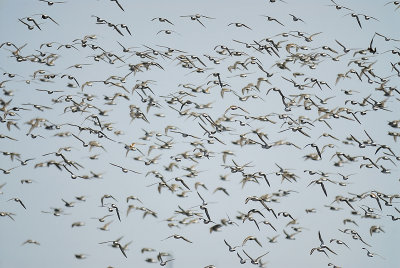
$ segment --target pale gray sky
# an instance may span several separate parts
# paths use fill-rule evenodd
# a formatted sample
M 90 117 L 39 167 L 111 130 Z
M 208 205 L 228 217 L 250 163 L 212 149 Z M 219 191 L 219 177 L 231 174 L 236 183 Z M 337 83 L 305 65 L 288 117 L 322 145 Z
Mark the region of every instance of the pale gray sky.
M 29 59 L 44 58 L 52 53 L 57 55 L 53 66 L 28 61 L 18 62 L 12 56 L 15 48 L 6 44 L 0 49 L 0 60 L 3 102 L 12 101 L 6 109 L 18 107 L 31 109 L 16 111 L 17 115 L 1 115 L 0 133 L 19 140 L 0 139 L 0 152 L 19 152 L 21 160 L 35 158 L 22 166 L 5 153 L 0 154 L 0 167 L 6 170 L 15 167 L 9 174 L 0 174 L 0 207 L 0 212 L 9 212 L 14 220 L 6 216 L 0 218 L 0 267 L 143 267 L 159 265 L 146 262 L 148 258 L 157 259 L 157 252 L 169 252 L 173 259 L 166 267 L 204 267 L 212 264 L 219 268 L 240 266 L 238 253 L 245 259 L 244 249 L 253 258 L 269 252 L 262 260 L 269 267 L 327 267 L 329 263 L 342 267 L 397 267 L 400 261 L 396 247 L 400 237 L 398 223 L 386 215 L 400 217 L 398 200 L 394 197 L 392 206 L 385 206 L 381 198 L 382 211 L 374 199 L 368 197 L 351 203 L 361 215 L 351 215 L 351 208 L 344 202 L 332 203 L 337 195 L 349 198 L 356 194 L 374 191 L 389 195 L 399 194 L 399 163 L 388 150 L 370 146 L 360 148 L 350 135 L 361 141 L 369 140 L 364 129 L 377 144 L 389 146 L 399 156 L 398 144 L 387 132 L 400 132 L 388 125 L 388 121 L 399 120 L 399 94 L 394 90 L 391 97 L 378 90 L 382 78 L 390 77 L 384 87 L 397 87 L 400 78 L 391 65 L 399 62 L 399 56 L 389 50 L 400 51 L 400 41 L 375 36 L 372 46 L 377 48 L 377 54 L 366 53 L 364 60 L 353 52 L 368 48 L 375 32 L 398 40 L 399 11 L 394 4 L 381 1 L 337 1 L 354 11 L 335 8 L 330 0 L 278 1 L 271 3 L 266 0 L 242 1 L 119 1 L 125 11 L 109 0 L 67 1 L 49 6 L 45 1 L 16 1 L 0 1 L 1 42 L 11 42 L 21 48 L 19 54 Z M 224 143 L 202 141 L 211 156 L 196 160 L 183 159 L 172 172 L 164 170 L 180 153 L 197 154 L 190 142 L 200 140 L 171 132 L 165 135 L 165 128 L 171 124 L 181 131 L 207 140 L 199 123 L 212 130 L 212 125 L 203 118 L 178 116 L 182 103 L 168 104 L 168 100 L 182 89 L 194 95 L 182 97 L 183 101 L 190 100 L 181 110 L 207 114 L 215 121 L 233 104 L 246 110 L 227 111 L 226 115 L 241 114 L 231 119 L 242 121 L 220 122 L 231 130 L 217 133 L 216 137 Z M 54 154 L 44 155 L 70 145 L 72 150 L 62 155 L 83 166 L 78 169 L 67 167 L 77 175 L 103 174 L 101 179 L 72 179 L 64 167 L 34 167 L 39 163 L 64 160 Z M 183 216 L 175 213 L 179 206 L 205 215 L 199 207 L 201 200 L 195 190 L 195 182 L 203 182 L 208 189 L 197 188 L 205 200 L 213 223 L 182 224 Z M 80 88 L 87 81 L 105 80 L 111 76 L 122 77 L 129 73 L 129 64 L 137 64 L 142 61 L 154 61 L 162 66 L 129 75 L 123 85 L 130 93 L 117 86 L 98 83 Z M 275 146 L 264 150 L 258 145 L 239 146 L 231 143 L 247 132 L 246 138 L 261 142 L 253 131 L 257 129 L 267 134 L 270 145 L 282 139 L 298 146 Z M 243 175 L 224 167 L 221 151 L 231 150 L 236 155 L 227 157 L 226 165 L 251 163 L 243 171 L 248 174 L 263 172 L 267 174 L 271 187 L 261 177 L 242 186 Z M 278 201 L 265 203 L 277 212 L 289 212 L 296 220 L 296 225 L 287 225 L 290 219 L 282 216 L 276 218 L 258 202 L 244 202 L 248 196 L 272 195 Z M 114 142 L 89 133 L 67 123 L 98 129 L 87 117 L 96 113 L 103 124 L 112 123 L 113 131 L 103 130 Z M 119 56 L 125 63 L 93 60 L 103 51 L 81 46 L 76 40 L 88 35 L 96 35 L 96 39 L 87 42 Z M 267 76 L 255 63 L 229 71 L 228 66 L 255 56 L 263 69 L 273 75 L 257 89 L 242 93 L 245 86 Z M 160 104 L 146 112 L 147 104 L 141 101 L 142 91 L 130 94 L 134 85 L 146 80 L 155 80 L 148 84 L 153 92 L 144 91 Z M 370 162 L 359 157 L 354 162 L 346 161 L 342 167 L 334 167 L 336 151 L 351 156 L 369 156 L 379 168 L 359 167 Z M 343 110 L 340 114 L 349 118 L 328 119 L 329 126 L 317 119 L 324 114 L 323 107 L 336 113 L 342 106 L 353 110 L 361 124 Z M 269 220 L 278 232 L 260 222 L 260 232 L 252 221 L 235 219 L 240 211 L 246 213 L 253 208 L 261 211 L 265 218 L 255 212 L 252 216 L 258 222 Z M 295 120 L 304 115 L 312 124 L 302 124 L 303 129 L 310 137 L 288 129 L 290 120 L 279 118 L 284 113 Z M 43 118 L 62 127 L 47 131 L 42 123 L 31 132 L 38 138 L 27 136 L 30 126 L 26 123 L 33 118 Z M 177 184 L 182 188 L 173 193 L 165 188 L 158 194 L 157 183 L 161 181 L 153 175 L 144 176 L 148 171 L 159 171 L 168 185 Z M 352 73 L 335 84 L 338 74 L 354 69 L 359 73 L 367 65 L 372 67 L 371 84 L 364 74 L 360 80 Z M 266 43 L 265 38 L 281 41 L 277 56 L 253 48 Z M 308 185 L 322 175 L 311 175 L 304 170 L 324 171 L 334 183 L 324 182 L 327 198 L 319 185 Z M 107 116 L 98 116 L 99 110 L 90 106 L 83 112 L 72 113 L 73 102 L 65 102 L 65 95 L 71 95 L 76 105 L 90 104 L 108 112 Z M 105 147 L 90 150 L 72 136 L 56 137 L 60 132 L 71 132 L 86 142 L 97 141 Z M 315 70 L 301 65 L 301 54 L 314 56 L 325 52 L 331 56 L 318 55 Z M 286 112 L 278 92 L 267 90 L 277 87 L 287 97 L 300 105 Z M 131 242 L 124 258 L 119 249 L 99 242 L 114 240 L 122 236 L 121 245 Z M 319 230 L 325 243 L 338 255 L 315 252 L 310 257 L 310 250 L 320 245 Z M 93 15 L 116 25 L 127 24 L 132 36 L 118 26 L 124 36 L 105 24 L 97 24 Z M 283 78 L 311 86 L 310 77 L 326 82 L 331 87 L 315 85 L 301 90 Z M 196 67 L 205 69 L 203 74 L 181 66 L 178 55 L 186 55 Z M 309 143 L 315 143 L 320 148 L 331 143 L 333 148 L 326 147 L 317 161 L 308 160 L 303 156 L 317 152 Z M 129 118 L 130 105 L 137 105 L 150 122 Z M 248 235 L 257 237 L 262 247 L 252 241 L 230 253 L 224 239 L 234 246 L 240 246 Z M 154 55 L 145 46 L 165 52 L 164 46 L 178 50 L 170 58 Z M 223 226 L 219 232 L 209 232 L 210 227 L 229 217 L 239 225 Z M 281 180 L 276 164 L 298 176 L 296 181 Z M 137 151 L 125 155 L 124 144 L 134 143 L 145 155 L 142 161 L 133 160 L 141 154 Z M 222 99 L 220 85 L 207 85 L 218 71 L 227 90 Z M 118 42 L 136 52 L 145 52 L 155 58 L 143 58 L 123 52 Z M 307 111 L 297 94 L 309 93 L 314 104 Z M 128 205 L 147 208 L 158 213 L 156 218 L 134 209 L 127 215 Z M 247 54 L 240 56 L 220 55 L 221 45 Z M 370 247 L 340 231 L 347 228 L 355 230 Z M 106 105 L 105 97 L 119 93 L 128 95 L 129 99 L 115 98 L 115 105 Z M 56 77 L 45 83 L 32 75 L 39 70 Z M 171 149 L 155 148 L 148 154 L 150 146 L 174 139 Z M 33 17 L 41 29 L 29 30 L 19 19 L 31 25 L 26 17 Z M 208 94 L 192 92 L 184 87 L 185 83 L 208 90 Z M 365 206 L 371 207 L 379 219 L 363 218 Z M 143 174 L 125 173 L 108 163 L 115 163 Z M 182 177 L 190 190 L 185 198 L 177 196 L 186 189 L 175 177 Z M 143 129 L 162 134 L 145 142 Z M 294 240 L 285 239 L 284 231 L 294 233 L 293 227 L 301 229 Z M 291 57 L 297 59 L 286 64 L 289 69 L 279 69 L 275 64 Z M 113 202 L 120 209 L 121 221 L 108 209 Z M 274 123 L 258 121 L 250 118 L 269 114 Z M 195 177 L 185 177 L 189 172 L 183 168 L 193 166 L 200 173 Z M 65 214 L 57 217 L 47 213 L 53 208 L 63 208 Z M 386 110 L 373 110 L 374 101 L 385 101 Z M 194 243 L 165 238 L 174 234 L 181 235 Z M 101 207 L 100 198 L 107 193 L 117 201 L 105 200 L 106 207 Z M 95 95 L 94 100 L 81 103 L 83 93 Z M 328 242 L 333 238 L 343 240 L 350 248 Z M 272 194 L 284 190 L 293 190 L 289 196 L 280 197 Z M 66 85 L 75 82 L 62 75 L 75 77 L 80 86 L 72 88 Z M 369 234 L 372 225 L 381 227 L 385 232 Z M 166 219 L 173 216 L 178 227 L 168 227 Z M 200 20 L 204 26 L 186 15 L 203 14 Z M 306 37 L 317 33 L 309 43 L 296 32 L 304 32 Z M 103 224 L 92 218 L 111 214 Z M 362 30 L 349 12 L 359 14 Z M 131 200 L 127 205 L 126 198 L 131 195 L 137 196 L 143 203 Z M 47 14 L 59 24 L 43 19 L 37 14 Z M 23 103 L 51 107 L 42 111 Z M 76 202 L 74 207 L 65 207 L 62 199 Z M 352 50 L 346 55 L 335 40 Z M 363 247 L 382 256 L 368 257 Z M 157 163 L 149 165 L 143 163 L 159 155 Z M 41 245 L 23 244 L 27 239 L 37 240 Z M 220 191 L 213 193 L 217 187 L 225 187 L 229 196 Z M 109 232 L 98 229 L 111 221 Z M 221 64 L 214 64 L 205 55 L 219 59 Z M 82 221 L 84 226 L 71 228 L 71 223 Z M 10 198 L 20 198 L 27 209 L 15 202 Z M 269 243 L 267 237 L 279 236 L 276 243 Z M 154 248 L 155 252 L 141 253 L 141 248 Z M 345 182 L 339 174 L 354 174 Z M 17 123 L 18 127 L 7 128 L 7 121 Z M 319 137 L 327 132 L 338 139 Z M 251 28 L 237 27 L 229 23 L 241 23 Z M 173 25 L 152 18 L 167 18 Z M 85 203 L 74 199 L 82 195 L 86 196 Z M 73 254 L 85 254 L 85 259 L 76 259 Z M 205 66 L 188 55 L 199 56 Z M 380 165 L 390 170 L 390 174 L 383 174 Z M 318 98 L 334 97 L 322 104 Z M 261 15 L 276 18 L 283 26 Z M 362 104 L 364 98 L 366 105 L 350 104 L 349 99 Z M 290 13 L 305 21 L 293 21 Z M 332 205 L 342 210 L 332 211 L 326 205 Z M 355 95 L 346 95 L 343 90 L 353 90 Z M 116 136 L 114 130 L 123 130 L 124 135 Z M 352 218 L 358 225 L 342 222 Z M 251 48 L 232 40 L 253 44 Z M 255 94 L 244 102 L 238 98 Z M 33 180 L 31 184 L 21 184 L 21 180 Z M 7 78 L 7 73 L 18 74 L 15 78 Z M 82 63 L 82 69 L 68 67 Z M 219 176 L 227 174 L 228 181 L 221 180 Z M 98 161 L 88 158 L 99 153 Z M 59 47 L 73 43 L 76 48 Z M 35 89 L 57 91 L 51 94 Z M 351 61 L 362 60 L 361 67 Z M 374 17 L 365 21 L 363 14 Z M 317 213 L 305 212 L 314 207 Z M 209 103 L 211 108 L 198 109 Z M 172 30 L 167 35 L 161 30 Z M 331 59 L 340 55 L 338 62 Z M 5 95 L 11 89 L 13 96 Z M 198 219 L 194 216 L 184 222 Z M 287 44 L 293 45 L 288 53 Z M 247 77 L 237 76 L 248 72 Z M 52 102 L 59 97 L 60 103 Z

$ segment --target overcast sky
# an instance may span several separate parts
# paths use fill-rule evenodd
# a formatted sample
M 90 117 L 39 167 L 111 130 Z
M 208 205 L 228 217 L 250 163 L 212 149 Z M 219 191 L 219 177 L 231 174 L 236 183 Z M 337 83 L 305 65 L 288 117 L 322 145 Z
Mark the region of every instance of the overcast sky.
M 389 196 L 399 194 L 400 173 L 395 155 L 400 155 L 398 144 L 390 133 L 400 132 L 388 124 L 399 119 L 399 93 L 395 89 L 398 83 L 400 45 L 398 5 L 381 1 L 342 1 L 345 6 L 339 9 L 330 1 L 307 0 L 270 2 L 266 0 L 242 1 L 118 1 L 124 10 L 110 0 L 67 1 L 50 5 L 43 1 L 0 1 L 1 47 L 0 51 L 2 123 L 0 127 L 0 168 L 11 172 L 0 173 L 0 249 L 0 267 L 143 267 L 159 265 L 158 252 L 169 253 L 167 267 L 236 267 L 240 265 L 238 254 L 246 260 L 245 252 L 254 258 L 269 252 L 261 261 L 268 267 L 327 267 L 329 263 L 342 267 L 396 267 L 400 262 L 397 246 L 400 236 L 398 225 L 389 215 L 400 218 L 398 199 Z M 276 212 L 288 212 L 296 221 L 281 215 L 276 218 L 258 202 L 245 200 L 250 196 L 268 197 L 265 204 Z M 212 222 L 204 224 L 200 218 L 207 218 L 195 189 L 196 182 L 203 183 L 197 190 L 204 199 Z M 336 253 L 309 251 L 320 246 L 319 231 L 327 246 Z M 103 242 L 120 239 L 121 246 L 133 241 L 123 252 Z M 229 218 L 235 222 L 210 233 L 210 228 Z M 334 202 L 337 196 L 352 199 L 348 202 L 359 214 L 354 216 L 347 202 Z M 178 187 L 174 193 L 165 187 L 158 191 L 161 176 L 169 187 Z M 102 147 L 85 147 L 73 134 L 86 143 L 97 141 Z M 237 219 L 242 211 L 259 224 L 259 230 L 253 221 Z M 177 213 L 180 208 L 199 214 L 190 217 Z M 250 240 L 242 247 L 243 240 L 249 236 L 257 237 L 262 246 Z M 264 140 L 271 148 L 265 149 L 256 131 L 265 133 Z M 209 136 L 202 127 L 210 132 L 223 125 L 225 130 Z M 364 210 L 369 208 L 378 219 L 366 218 Z M 321 178 L 327 179 L 323 183 L 327 196 L 319 184 L 311 183 Z M 234 253 L 229 251 L 223 239 L 233 246 L 239 246 Z M 383 193 L 379 203 L 368 194 Z M 376 146 L 358 146 L 370 138 Z M 134 143 L 137 150 L 127 152 L 124 147 Z M 167 236 L 179 234 L 192 243 Z M 290 234 L 296 233 L 293 240 L 285 239 L 284 231 Z M 99 136 L 88 128 L 103 132 L 109 139 Z M 243 185 L 245 175 L 258 174 Z M 60 216 L 53 216 L 54 208 L 63 208 Z M 337 238 L 350 247 L 329 242 Z M 35 119 L 39 122 L 32 131 L 29 121 Z M 61 148 L 71 146 L 69 151 L 61 150 L 62 156 L 54 154 Z M 121 221 L 112 209 L 112 204 L 118 207 Z M 125 172 L 109 163 L 140 173 Z M 369 258 L 363 247 L 378 255 Z M 110 221 L 108 232 L 98 229 Z M 23 243 L 29 239 L 37 241 L 40 245 Z M 233 172 L 236 164 L 243 167 L 243 171 Z M 116 199 L 106 198 L 101 207 L 101 197 L 111 195 Z M 224 150 L 233 153 L 223 161 Z M 95 219 L 110 214 L 103 223 Z M 67 208 L 62 200 L 76 203 Z M 153 62 L 148 68 L 139 65 L 144 62 Z M 356 231 L 360 236 L 354 236 L 345 228 Z M 267 239 L 277 235 L 277 244 Z M 268 184 L 258 172 L 267 174 Z M 144 248 L 153 248 L 153 252 L 140 252 Z M 270 221 L 275 230 L 261 221 Z M 76 167 L 67 163 L 66 159 L 77 163 Z M 125 200 L 132 195 L 141 200 Z M 270 121 L 256 120 L 265 115 Z M 19 154 L 11 160 L 10 151 Z M 128 205 L 135 205 L 127 216 Z M 136 118 L 141 111 L 146 119 Z M 143 140 L 146 131 L 153 135 Z M 160 22 L 157 18 L 166 18 L 169 22 Z M 259 49 L 264 45 L 269 46 L 268 51 Z M 337 80 L 339 74 L 346 74 L 345 78 Z M 374 226 L 382 228 L 370 234 Z M 346 181 L 340 174 L 351 175 Z M 20 162 L 32 158 L 25 166 Z M 93 174 L 102 174 L 101 178 L 93 178 Z M 83 226 L 70 227 L 80 221 Z M 173 162 L 177 167 L 166 169 Z M 242 136 L 243 145 L 236 144 Z M 309 94 L 307 102 L 302 94 Z M 252 208 L 260 212 L 248 213 Z M 76 200 L 85 195 L 85 201 Z

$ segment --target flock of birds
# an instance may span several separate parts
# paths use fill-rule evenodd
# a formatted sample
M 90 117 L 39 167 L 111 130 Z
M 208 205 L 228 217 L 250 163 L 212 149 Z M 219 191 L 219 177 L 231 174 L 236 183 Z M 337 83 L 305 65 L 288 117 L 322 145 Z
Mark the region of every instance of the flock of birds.
M 260 16 L 269 27 L 280 30 L 279 34 L 243 40 L 241 33 L 254 31 L 254 27 L 243 22 L 228 22 L 226 28 L 239 28 L 235 38 L 218 45 L 209 39 L 201 47 L 202 53 L 192 53 L 176 44 L 132 45 L 135 35 L 134 26 L 93 14 L 87 14 L 100 34 L 85 33 L 68 43 L 49 40 L 36 47 L 13 41 L 12 37 L 3 35 L 0 50 L 2 70 L 0 108 L 0 201 L 0 225 L 3 233 L 18 232 L 13 227 L 16 222 L 31 229 L 25 241 L 1 241 L 21 249 L 11 249 L 22 258 L 33 247 L 46 247 L 34 226 L 21 220 L 26 212 L 40 222 L 50 221 L 49 215 L 63 219 L 74 231 L 88 229 L 96 236 L 88 235 L 92 247 L 80 253 L 66 246 L 60 253 L 82 261 L 104 257 L 108 262 L 102 267 L 113 267 L 114 258 L 128 263 L 155 264 L 171 267 L 181 259 L 198 257 L 199 268 L 226 267 L 221 261 L 203 264 L 200 260 L 229 258 L 233 263 L 255 265 L 259 267 L 280 267 L 280 263 L 270 261 L 270 256 L 289 256 L 290 243 L 300 242 L 295 250 L 305 252 L 304 258 L 317 258 L 328 267 L 347 267 L 340 255 L 361 253 L 363 257 L 377 259 L 380 268 L 397 255 L 393 253 L 386 257 L 383 248 L 374 245 L 374 240 L 393 231 L 393 241 L 400 236 L 395 231 L 400 219 L 398 178 L 400 122 L 399 111 L 400 91 L 396 86 L 400 77 L 400 40 L 374 30 L 364 47 L 352 48 L 352 40 L 323 36 L 323 32 L 308 33 L 286 28 L 306 26 L 309 21 L 301 16 L 301 10 L 291 11 L 289 1 L 269 0 L 265 3 L 271 9 L 279 5 L 291 12 L 285 17 Z M 208 31 L 220 18 L 199 14 L 176 17 L 150 17 L 149 21 L 164 28 L 155 31 L 156 35 L 185 36 L 172 29 L 181 23 L 195 31 Z M 340 20 L 350 19 L 348 27 L 366 31 L 374 24 L 380 24 L 380 18 L 359 12 L 356 6 L 344 6 L 332 0 L 322 4 Z M 58 17 L 45 14 L 29 14 L 15 19 L 25 31 L 45 31 L 48 26 L 62 27 Z M 169 232 L 157 238 L 157 244 L 137 243 L 133 234 L 111 235 L 134 227 L 151 234 L 153 228 L 167 228 Z M 42 202 L 31 208 L 36 198 L 33 187 L 42 194 L 57 192 L 58 199 L 49 205 Z M 48 12 L 69 5 L 69 1 L 38 0 Z M 400 7 L 399 0 L 375 5 L 394 17 Z M 118 14 L 130 12 L 123 0 L 110 0 L 109 9 Z M 87 190 L 92 193 L 65 197 L 63 187 L 72 187 L 75 192 Z M 197 243 L 207 243 L 209 252 L 196 252 Z M 225 256 L 215 256 L 213 250 L 224 246 Z M 79 58 L 78 64 L 64 65 L 68 58 Z M 65 233 L 59 223 L 46 227 Z M 106 34 L 113 46 L 103 45 Z M 303 241 L 313 241 L 314 245 L 308 249 Z M 174 87 L 164 87 L 162 80 L 169 81 Z M 104 255 L 97 256 L 96 251 L 104 249 Z M 8 66 L 21 66 L 21 71 Z M 71 220 L 76 214 L 80 220 Z M 67 234 L 61 240 L 71 239 Z

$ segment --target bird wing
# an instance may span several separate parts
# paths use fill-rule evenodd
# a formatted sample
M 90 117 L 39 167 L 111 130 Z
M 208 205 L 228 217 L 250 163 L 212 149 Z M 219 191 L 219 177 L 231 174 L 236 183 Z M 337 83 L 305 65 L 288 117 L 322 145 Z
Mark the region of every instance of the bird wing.
M 127 256 L 122 246 L 120 246 L 122 245 L 118 243 L 118 246 L 120 250 L 125 257 L 126 259 L 127 257 Z
M 326 196 L 327 196 L 327 192 L 323 183 L 320 184 L 323 191 Z
M 324 243 L 324 242 L 321 235 L 320 230 L 318 233 L 319 239 L 321 243 L 322 246 Z
M 122 8 L 121 4 L 116 0 L 115 1 L 119 8 L 123 11 L 125 11 L 123 7 Z

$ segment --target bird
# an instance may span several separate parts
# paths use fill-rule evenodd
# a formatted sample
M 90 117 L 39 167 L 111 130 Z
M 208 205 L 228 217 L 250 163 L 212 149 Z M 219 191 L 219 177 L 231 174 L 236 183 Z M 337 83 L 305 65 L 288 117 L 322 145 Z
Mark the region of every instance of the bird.
M 230 196 L 229 192 L 223 187 L 217 187 L 214 191 L 213 193 L 216 193 L 218 191 L 222 191 L 223 192 L 228 196 Z
M 298 22 L 296 21 L 300 21 L 304 23 L 305 23 L 302 19 L 292 14 L 289 14 L 292 18 L 293 21 Z
M 200 21 L 200 18 L 215 19 L 215 18 L 210 17 L 199 14 L 195 14 L 193 15 L 189 15 L 179 16 L 182 17 L 189 17 L 192 21 L 196 21 L 201 24 L 204 28 L 206 28 L 204 24 Z
M 243 27 L 248 29 L 251 30 L 252 30 L 250 27 L 242 23 L 234 22 L 236 23 L 229 23 L 228 26 L 234 25 L 235 26 L 239 28 L 239 27 Z
M 36 90 L 41 92 L 45 92 L 49 94 L 57 93 L 61 92 L 65 92 L 61 90 L 50 90 L 40 89 L 36 89 Z
M 281 216 L 282 215 L 284 217 L 288 217 L 292 219 L 292 220 L 296 220 L 291 216 L 291 214 L 287 212 L 280 212 L 276 214 L 278 215 L 276 216 Z
M 300 232 L 295 232 L 291 234 L 287 233 L 286 230 L 283 230 L 283 232 L 285 235 L 285 239 L 290 240 L 295 240 L 294 236 L 298 234 Z
M 258 223 L 264 223 L 262 224 L 268 225 L 275 231 L 277 232 L 276 228 L 268 221 L 264 220 L 266 221 L 262 221 Z
M 239 260 L 240 264 L 245 264 L 247 260 L 248 259 L 243 259 L 237 251 L 237 256 L 239 257 L 240 261 Z
M 234 252 L 237 250 L 235 249 L 239 247 L 237 246 L 233 247 L 229 244 L 228 243 L 224 238 L 224 243 L 227 245 L 230 252 Z
M 337 9 L 336 10 L 346 9 L 352 11 L 353 11 L 353 10 L 344 6 L 340 5 L 337 4 L 334 0 L 330 0 L 333 4 L 327 6 L 333 6 Z
M 0 169 L 3 173 L 3 174 L 7 175 L 11 173 L 12 170 L 19 167 L 20 166 L 17 166 L 12 168 L 5 170 L 7 169 L 0 168 Z
M 7 183 L 2 183 L 4 184 L 0 184 L 0 190 L 4 187 Z M 1 194 L 2 194 L 4 193 L 0 191 L 0 193 Z
M 181 239 L 189 243 L 193 243 L 193 242 L 182 236 L 180 235 L 175 234 L 171 235 L 166 238 L 160 241 L 168 240 L 166 239 L 172 238 L 177 239 Z
M 80 253 L 78 254 L 74 254 L 75 258 L 78 259 L 86 259 L 88 255 Z
M 160 17 L 156 17 L 152 19 L 151 20 L 151 21 L 158 20 L 160 22 L 166 22 L 172 25 L 174 25 L 172 22 L 165 18 Z
M 18 198 L 12 198 L 7 201 L 14 201 L 18 203 L 25 209 L 26 209 L 26 207 L 22 201 Z
M 157 257 L 159 259 L 160 263 L 161 266 L 165 266 L 168 262 L 175 260 L 176 259 L 171 259 L 164 261 L 163 261 L 161 253 L 159 253 Z
M 43 20 L 49 19 L 54 23 L 57 25 L 59 25 L 53 18 L 48 15 L 44 14 L 35 14 L 32 16 L 39 16 L 43 19 L 45 19 Z
M 319 148 L 316 144 L 312 143 L 309 144 L 305 145 L 304 148 L 307 148 L 305 147 L 310 146 L 316 149 L 317 152 L 319 157 L 320 157 L 321 160 L 322 158 L 321 152 Z
M 267 237 L 269 243 L 277 243 L 277 238 L 281 235 L 277 235 L 271 238 Z
M 338 230 L 340 231 L 347 234 L 351 234 L 353 239 L 355 240 L 359 240 L 363 243 L 368 246 L 371 246 L 363 240 L 357 231 L 350 229 L 339 230 L 341 229 Z
M 312 248 L 310 252 L 310 255 L 312 255 L 314 251 L 321 252 L 322 252 L 329 258 L 328 254 L 326 252 L 323 248 L 319 247 L 315 247 L 317 248 Z
M 35 28 L 24 21 L 22 20 L 26 19 L 26 21 L 31 22 L 33 22 L 36 27 L 40 30 L 41 30 L 41 29 L 38 23 L 31 17 L 25 17 L 17 20 L 19 20 L 19 21 L 27 26 L 28 26 L 29 31 L 30 30 L 32 30 Z
M 400 42 L 400 40 L 398 39 L 394 39 L 386 36 L 377 32 L 375 32 L 375 35 L 377 35 L 383 38 L 385 38 L 383 39 L 387 42 L 391 41 Z
M 400 2 L 398 1 L 391 1 L 387 2 L 384 6 L 391 4 L 395 5 L 396 6 L 397 6 L 395 10 L 399 9 L 400 5 Z
M 269 0 L 270 3 L 276 3 L 277 0 Z M 288 3 L 282 0 L 279 0 L 281 2 L 286 3 Z
M 348 248 L 350 247 L 344 242 L 340 240 L 336 239 L 330 239 L 330 243 L 334 242 L 339 245 L 343 245 L 347 247 Z
M 111 198 L 112 199 L 117 202 L 117 198 L 116 200 L 112 195 L 106 194 L 104 194 L 101 198 L 101 207 L 104 207 L 104 200 L 107 199 Z
M 113 203 L 109 209 L 109 212 L 111 212 L 115 210 L 116 213 L 119 220 L 120 222 L 121 220 L 121 219 L 118 207 L 114 204 Z
M 142 174 L 142 173 L 129 169 L 123 167 L 113 163 L 108 163 L 111 165 L 122 169 L 120 170 L 124 173 L 132 172 L 136 174 Z
M 366 251 L 367 256 L 370 257 L 378 256 L 382 258 L 382 259 L 386 259 L 380 255 L 379 254 L 370 252 L 367 248 L 363 247 L 362 249 Z
M 40 246 L 40 242 L 39 242 L 35 240 L 30 239 L 26 240 L 26 241 L 22 243 L 22 245 L 31 244 L 37 245 Z
M 286 26 L 280 22 L 276 19 L 272 17 L 264 15 L 262 15 L 260 16 L 266 17 L 268 21 L 275 21 L 282 26 Z
M 392 215 L 388 215 L 386 216 L 391 217 L 392 221 L 395 221 L 400 220 L 400 217 L 399 217 Z
M 324 182 L 328 181 L 332 183 L 336 184 L 335 182 L 327 178 L 323 177 L 319 178 L 321 179 L 314 180 L 309 183 L 307 187 L 313 184 L 317 184 L 321 185 L 321 187 L 325 196 L 329 196 L 327 194 L 327 191 L 325 187 Z
M 64 1 L 54 1 L 44 0 L 40 0 L 38 1 L 47 3 L 48 6 L 51 6 L 55 4 L 61 4 L 66 2 Z
M 111 221 L 106 223 L 102 226 L 97 228 L 100 230 L 103 231 L 108 231 L 110 230 L 109 227 L 112 222 L 113 224 L 113 221 Z M 102 222 L 104 222 L 104 217 L 102 218 L 100 218 L 99 220 L 102 219 L 101 223 Z M 108 215 L 106 216 L 110 216 L 112 215 Z
M 129 33 L 127 34 L 132 35 L 131 31 L 129 29 L 128 25 L 121 23 L 120 24 L 114 25 L 114 29 L 119 29 L 116 27 L 120 26 L 123 30 L 124 29 Z M 120 33 L 119 30 L 118 32 Z
M 243 240 L 242 244 L 242 248 L 249 240 L 254 241 L 261 247 L 262 247 L 262 245 L 258 239 L 254 236 L 248 236 Z
M 330 249 L 330 248 L 325 245 L 320 232 L 319 230 L 318 235 L 319 239 L 321 244 L 320 245 L 319 247 L 313 248 L 311 249 L 310 254 L 311 256 L 315 250 L 319 252 L 323 252 L 328 258 L 329 256 L 325 250 L 327 250 L 332 253 L 336 255 L 338 254 L 336 253 Z
M 385 232 L 382 228 L 381 226 L 372 225 L 370 228 L 370 235 L 372 236 L 373 233 L 377 233 L 382 232 L 384 233 Z
M 107 244 L 111 243 L 112 246 L 115 247 L 119 248 L 124 257 L 127 258 L 127 256 L 121 244 L 117 241 L 104 241 L 106 242 L 101 242 L 98 244 Z
M 126 198 L 126 203 L 127 203 L 131 200 L 136 200 L 143 204 L 143 203 L 138 197 L 131 195 Z
M 15 216 L 15 215 L 14 213 L 1 211 L 0 214 L 1 217 L 6 217 L 6 216 L 10 218 L 11 220 L 15 221 L 15 219 L 11 216 Z
M 249 257 L 250 260 L 252 264 L 257 264 L 255 265 L 259 264 L 260 261 L 262 257 L 263 257 L 269 253 L 270 252 L 267 252 L 262 255 L 261 255 L 255 259 L 252 258 L 247 254 L 248 253 L 243 250 L 243 253 L 248 257 Z
M 366 20 L 375 19 L 373 20 L 379 21 L 378 19 L 364 14 L 358 14 L 354 13 L 350 12 L 352 13 L 348 13 L 345 15 L 343 16 L 347 16 L 350 15 L 350 16 L 355 18 L 356 19 L 358 24 L 361 29 L 362 29 L 361 21 L 360 20 L 359 16 L 361 16 Z
M 73 228 L 76 227 L 80 227 L 85 226 L 85 222 L 80 221 L 72 223 L 71 227 Z

